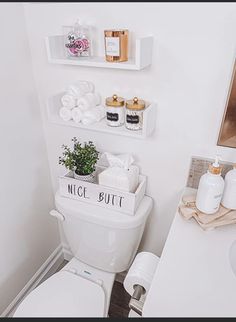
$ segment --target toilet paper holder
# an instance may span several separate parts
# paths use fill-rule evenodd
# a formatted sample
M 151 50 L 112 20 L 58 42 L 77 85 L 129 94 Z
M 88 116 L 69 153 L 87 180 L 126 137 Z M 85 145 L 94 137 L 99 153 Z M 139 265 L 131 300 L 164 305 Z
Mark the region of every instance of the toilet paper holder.
M 142 311 L 144 302 L 140 301 L 141 296 L 145 294 L 146 292 L 145 288 L 142 286 L 137 284 L 135 285 L 134 286 L 134 291 L 131 297 L 129 304 L 129 308 L 131 309 L 141 316 L 142 316 Z
M 127 273 L 123 282 L 124 287 L 126 291 L 130 294 L 131 298 L 129 302 L 129 308 L 136 313 L 142 317 L 142 312 L 145 300 L 150 288 L 154 274 L 156 270 L 159 261 L 159 257 L 150 252 L 139 252 L 136 256 Z

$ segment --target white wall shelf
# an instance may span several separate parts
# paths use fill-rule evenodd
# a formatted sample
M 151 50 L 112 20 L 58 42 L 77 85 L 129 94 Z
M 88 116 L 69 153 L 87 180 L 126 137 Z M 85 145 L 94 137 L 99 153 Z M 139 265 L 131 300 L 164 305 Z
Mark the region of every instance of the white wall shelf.
M 49 98 L 47 102 L 47 112 L 49 121 L 55 124 L 67 126 L 77 127 L 81 129 L 102 132 L 111 134 L 116 135 L 131 137 L 139 139 L 144 139 L 152 134 L 155 128 L 156 120 L 156 116 L 157 104 L 153 102 L 149 104 L 147 108 L 144 110 L 143 117 L 143 126 L 142 130 L 134 131 L 126 129 L 125 125 L 118 127 L 111 127 L 106 124 L 106 118 L 100 121 L 90 125 L 83 125 L 81 122 L 79 123 L 74 122 L 73 120 L 67 121 L 62 120 L 59 115 L 59 110 L 62 106 L 61 102 L 61 98 L 64 93 L 61 93 Z
M 81 66 L 94 67 L 111 68 L 129 70 L 140 70 L 150 65 L 152 59 L 153 37 L 149 36 L 136 39 L 135 48 L 135 57 L 131 57 L 127 62 L 107 62 L 104 57 L 92 57 L 88 58 L 72 57 L 67 57 L 65 48 L 64 47 L 64 35 L 57 35 L 55 36 L 49 36 L 45 38 L 46 44 L 48 59 L 50 63 L 60 64 Z

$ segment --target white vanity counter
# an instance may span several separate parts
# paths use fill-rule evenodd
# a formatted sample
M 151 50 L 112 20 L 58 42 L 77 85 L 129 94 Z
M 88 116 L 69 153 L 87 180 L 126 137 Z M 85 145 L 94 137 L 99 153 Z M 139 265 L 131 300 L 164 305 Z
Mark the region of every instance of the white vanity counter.
M 171 227 L 150 289 L 143 308 L 143 317 L 236 317 L 236 278 L 231 268 L 229 260 L 229 250 L 232 243 L 236 238 L 236 225 L 229 225 L 215 228 L 214 230 L 204 231 L 197 223 L 194 219 L 184 220 L 177 210 Z M 187 188 L 183 194 L 189 194 L 197 191 L 194 189 Z

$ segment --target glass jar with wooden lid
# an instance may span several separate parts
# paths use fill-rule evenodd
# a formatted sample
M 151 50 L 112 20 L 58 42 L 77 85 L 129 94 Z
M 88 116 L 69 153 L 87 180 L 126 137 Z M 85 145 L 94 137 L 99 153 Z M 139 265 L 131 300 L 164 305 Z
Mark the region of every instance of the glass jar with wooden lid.
M 111 97 L 106 98 L 106 115 L 107 125 L 112 126 L 120 126 L 124 124 L 125 106 L 124 108 L 125 102 L 124 98 L 120 97 L 119 97 L 115 94 Z
M 125 125 L 127 129 L 132 130 L 141 130 L 143 125 L 143 112 L 145 108 L 145 101 L 137 98 L 138 97 L 135 97 L 131 100 L 127 100 L 126 102 L 125 121 Z
M 106 60 L 109 62 L 123 62 L 128 60 L 128 39 L 129 31 L 126 29 L 114 29 L 110 30 L 106 30 L 104 31 L 105 41 L 105 52 Z

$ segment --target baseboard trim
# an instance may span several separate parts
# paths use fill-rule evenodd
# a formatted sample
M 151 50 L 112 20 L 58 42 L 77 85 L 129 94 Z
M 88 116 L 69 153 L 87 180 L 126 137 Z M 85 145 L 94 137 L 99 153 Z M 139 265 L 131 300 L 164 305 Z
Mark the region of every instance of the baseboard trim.
M 69 261 L 74 257 L 71 252 L 67 245 L 63 244 L 62 245 L 62 250 L 64 257 L 65 260 Z
M 57 267 L 63 262 L 64 258 L 63 250 L 63 246 L 59 245 L 53 252 L 39 269 L 30 280 L 18 294 L 10 304 L 4 311 L 0 316 L 1 317 L 10 317 L 12 313 L 23 299 L 40 283 L 46 274 L 56 266 Z
M 73 257 L 71 252 L 65 244 L 60 244 L 53 252 L 39 269 L 30 280 L 18 294 L 14 299 L 3 312 L 0 317 L 11 317 L 14 313 L 15 310 L 22 300 L 40 283 L 47 274 L 56 272 L 56 268 L 65 260 L 70 261 Z M 115 279 L 118 282 L 123 283 L 124 278 L 128 271 L 124 271 L 126 272 L 117 273 Z

